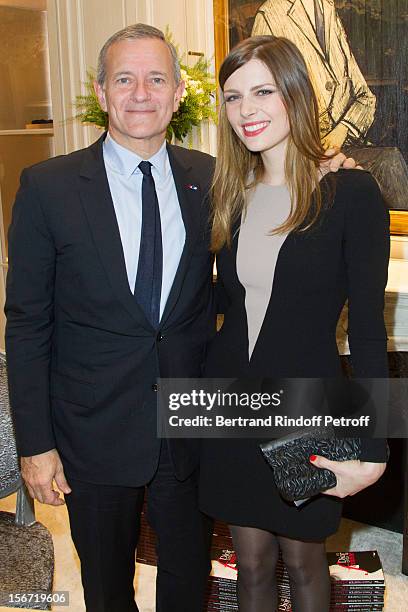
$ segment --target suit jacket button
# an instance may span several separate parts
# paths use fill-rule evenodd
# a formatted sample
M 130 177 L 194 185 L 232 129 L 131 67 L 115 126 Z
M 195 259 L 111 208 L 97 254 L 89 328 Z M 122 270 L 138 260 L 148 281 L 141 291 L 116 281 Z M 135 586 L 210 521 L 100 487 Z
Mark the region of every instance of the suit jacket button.
M 158 386 L 155 382 L 155 384 L 153 384 L 151 388 L 152 388 L 152 391 L 157 392 L 158 390 Z
M 332 91 L 334 86 L 332 81 L 327 81 L 325 85 L 325 89 L 328 91 Z
M 164 338 L 164 337 L 160 332 L 158 333 L 156 338 L 157 342 L 161 342 Z

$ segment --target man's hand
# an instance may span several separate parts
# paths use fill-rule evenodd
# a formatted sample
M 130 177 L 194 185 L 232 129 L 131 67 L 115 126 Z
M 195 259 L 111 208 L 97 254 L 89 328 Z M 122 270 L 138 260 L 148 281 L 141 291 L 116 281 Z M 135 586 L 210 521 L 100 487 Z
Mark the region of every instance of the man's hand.
M 356 161 L 352 158 L 346 158 L 344 153 L 340 152 L 336 149 L 328 149 L 324 152 L 327 157 L 327 161 L 323 160 L 320 164 L 320 172 L 323 177 L 325 175 L 329 172 L 337 172 L 340 168 L 349 169 L 362 169 L 362 167 L 356 165 Z
M 357 460 L 341 461 L 332 461 L 324 457 L 312 455 L 311 460 L 312 464 L 318 468 L 326 468 L 331 470 L 336 475 L 337 483 L 335 487 L 322 492 L 327 495 L 336 496 L 342 498 L 354 495 L 365 488 L 375 483 L 382 475 L 386 468 L 386 463 L 374 463 Z
M 31 457 L 21 457 L 21 466 L 22 476 L 26 484 L 31 497 L 43 503 L 55 506 L 59 506 L 65 503 L 61 497 L 59 492 L 53 489 L 53 483 L 54 479 L 58 488 L 65 494 L 70 493 L 71 490 L 65 478 L 62 464 L 58 453 L 56 449 L 51 450 Z

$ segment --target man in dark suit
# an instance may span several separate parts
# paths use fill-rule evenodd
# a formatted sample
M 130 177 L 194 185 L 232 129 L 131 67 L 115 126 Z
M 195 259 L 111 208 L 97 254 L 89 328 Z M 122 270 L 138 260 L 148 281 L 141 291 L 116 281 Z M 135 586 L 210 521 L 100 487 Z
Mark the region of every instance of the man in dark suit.
M 100 53 L 96 91 L 102 107 L 109 113 L 109 132 L 89 148 L 46 161 L 23 172 L 9 235 L 9 266 L 6 307 L 7 321 L 6 341 L 11 399 L 23 476 L 34 499 L 57 506 L 63 503 L 53 485 L 53 480 L 66 497 L 72 536 L 80 558 L 86 605 L 89 612 L 136 612 L 133 587 L 134 563 L 144 491 L 148 489 L 148 518 L 158 537 L 157 611 L 201 612 L 208 565 L 206 530 L 197 507 L 196 492 L 197 449 L 193 441 L 161 441 L 156 434 L 157 377 L 199 377 L 207 339 L 214 325 L 211 290 L 213 260 L 208 248 L 208 206 L 206 202 L 214 163 L 209 155 L 165 144 L 166 129 L 185 89 L 175 51 L 159 30 L 139 23 L 117 33 L 108 40 Z

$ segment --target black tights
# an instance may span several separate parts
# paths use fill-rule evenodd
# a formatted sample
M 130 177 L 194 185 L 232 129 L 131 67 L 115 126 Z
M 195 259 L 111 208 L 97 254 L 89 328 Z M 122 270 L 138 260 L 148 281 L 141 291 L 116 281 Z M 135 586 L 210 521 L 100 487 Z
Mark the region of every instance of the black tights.
M 275 535 L 265 530 L 247 527 L 230 526 L 231 533 L 238 562 L 238 577 L 237 588 L 239 608 L 239 612 L 275 612 L 278 603 L 275 571 L 280 549 L 282 553 L 283 560 L 288 571 L 293 612 L 325 612 L 329 611 L 330 595 L 330 580 L 324 542 L 306 542 Z

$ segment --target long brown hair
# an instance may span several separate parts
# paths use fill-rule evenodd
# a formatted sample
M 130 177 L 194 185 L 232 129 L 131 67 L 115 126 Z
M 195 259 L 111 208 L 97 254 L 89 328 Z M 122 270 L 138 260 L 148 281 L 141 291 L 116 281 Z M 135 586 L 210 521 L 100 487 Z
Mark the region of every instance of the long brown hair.
M 220 69 L 219 81 L 222 92 L 226 81 L 235 71 L 251 60 L 255 59 L 263 62 L 271 73 L 287 112 L 290 130 L 285 162 L 285 176 L 291 198 L 291 211 L 286 221 L 270 233 L 286 233 L 298 228 L 307 221 L 302 229 L 309 227 L 316 219 L 321 209 L 322 201 L 319 183 L 319 167 L 324 155 L 320 134 L 318 104 L 304 59 L 296 46 L 290 41 L 282 37 L 264 36 L 255 36 L 240 42 L 226 57 Z M 264 170 L 261 153 L 249 151 L 233 130 L 226 116 L 225 104 L 222 100 L 218 131 L 218 154 L 212 188 L 212 235 L 211 248 L 216 253 L 226 244 L 230 247 L 232 226 L 246 208 L 248 190 L 261 181 Z

